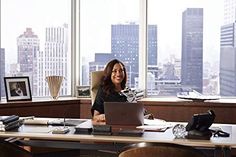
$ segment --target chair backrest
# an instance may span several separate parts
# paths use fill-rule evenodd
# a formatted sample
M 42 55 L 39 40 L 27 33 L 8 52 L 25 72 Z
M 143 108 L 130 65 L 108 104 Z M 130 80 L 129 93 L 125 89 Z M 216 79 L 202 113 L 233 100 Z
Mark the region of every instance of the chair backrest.
M 22 148 L 12 143 L 7 142 L 1 139 L 0 142 L 0 157 L 32 157 L 33 155 L 29 152 Z
M 91 88 L 90 86 L 92 103 L 93 104 L 96 97 L 97 92 L 99 87 L 101 83 L 101 80 L 104 75 L 104 72 L 102 71 L 95 71 L 91 72 Z
M 119 157 L 162 157 L 205 157 L 206 155 L 200 150 L 194 148 L 190 146 L 186 146 L 168 143 L 137 143 L 139 144 L 135 144 L 128 146 L 130 147 L 126 147 L 124 151 L 122 151 L 119 155 Z

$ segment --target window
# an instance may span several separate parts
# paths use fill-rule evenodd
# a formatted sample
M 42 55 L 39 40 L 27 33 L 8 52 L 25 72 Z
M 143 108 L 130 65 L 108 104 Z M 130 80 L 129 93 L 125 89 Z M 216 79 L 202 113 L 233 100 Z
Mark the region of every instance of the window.
M 139 52 L 140 43 L 139 38 L 140 22 L 138 19 L 147 18 L 148 23 L 146 27 L 147 37 L 147 64 L 141 66 L 147 66 L 146 83 L 147 94 L 149 97 L 166 96 L 176 96 L 177 92 L 187 89 L 193 89 L 201 93 L 208 95 L 220 95 L 220 77 L 219 73 L 220 57 L 220 30 L 222 25 L 223 15 L 223 0 L 215 2 L 212 0 L 182 0 L 178 1 L 172 0 L 163 1 L 149 0 L 141 0 L 141 2 L 147 4 L 147 8 L 148 16 L 139 9 L 139 2 L 131 1 L 111 1 L 101 0 L 97 1 L 89 0 L 81 0 L 81 26 L 80 35 L 81 60 L 82 64 L 81 69 L 81 77 L 80 84 L 89 85 L 89 73 L 92 71 L 103 69 L 106 63 L 112 58 L 117 58 L 124 62 L 128 70 L 129 77 L 128 84 L 129 87 L 138 87 L 140 74 L 143 75 L 139 68 L 139 58 L 143 52 Z
M 1 47 L 0 59 L 1 68 L 0 75 L 1 81 L 4 76 L 29 76 L 30 80 L 32 95 L 35 96 L 48 96 L 49 92 L 47 82 L 45 81 L 45 77 L 51 75 L 59 75 L 65 77 L 61 88 L 60 95 L 71 95 L 71 34 L 71 0 L 5 0 L 1 0 L 1 41 L 0 39 Z M 5 96 L 4 86 L 3 81 L 0 85 L 1 89 L 1 95 Z
M 106 63 L 113 58 L 121 60 L 126 66 L 128 74 L 128 87 L 135 88 L 144 83 L 148 97 L 169 96 L 176 96 L 176 93 L 186 89 L 193 89 L 201 93 L 208 95 L 236 96 L 236 80 L 235 33 L 235 22 L 236 0 L 146 0 L 80 0 L 74 10 L 75 16 L 79 21 L 74 22 L 79 25 L 71 26 L 72 13 L 72 0 L 1 0 L 1 35 L 0 72 L 1 78 L 5 76 L 19 76 L 26 75 L 30 77 L 33 96 L 45 96 L 49 95 L 48 87 L 44 78 L 49 75 L 61 75 L 65 77 L 60 95 L 73 95 L 71 87 L 76 82 L 81 85 L 90 85 L 90 72 L 103 69 Z M 79 38 L 75 52 L 71 52 L 72 47 L 71 34 Z M 73 56 L 79 56 L 78 61 L 71 67 Z M 1 81 L 1 95 L 4 96 L 5 92 Z M 148 61 L 141 64 L 141 58 Z M 71 27 L 75 28 L 75 32 L 71 32 Z M 73 74 L 79 70 L 79 74 Z M 140 78 L 145 76 L 144 81 Z M 145 31 L 147 36 L 143 35 Z
M 138 44 L 139 36 L 139 1 L 135 0 L 81 0 L 80 3 L 80 20 L 80 49 L 81 73 L 80 84 L 85 85 L 90 85 L 89 75 L 91 71 L 94 71 L 104 69 L 105 64 L 111 59 L 116 58 L 122 61 L 125 65 L 128 70 L 128 86 L 134 86 L 135 77 L 138 77 L 138 54 L 139 42 Z
M 148 42 L 148 59 L 147 82 L 148 96 L 154 97 L 157 96 L 176 96 L 176 93 L 186 89 L 186 90 L 193 89 L 201 93 L 208 95 L 216 95 L 223 94 L 221 89 L 222 85 L 219 78 L 225 77 L 227 76 L 220 75 L 220 53 L 221 48 L 220 45 L 221 36 L 220 31 L 222 25 L 223 13 L 224 9 L 223 0 L 216 1 L 212 0 L 166 0 L 164 1 L 148 0 Z M 231 89 L 235 83 L 231 80 Z M 231 91 L 231 96 L 235 96 L 236 92 L 233 94 Z M 223 84 L 223 88 L 230 88 L 225 86 Z M 235 68 L 233 73 L 236 72 Z

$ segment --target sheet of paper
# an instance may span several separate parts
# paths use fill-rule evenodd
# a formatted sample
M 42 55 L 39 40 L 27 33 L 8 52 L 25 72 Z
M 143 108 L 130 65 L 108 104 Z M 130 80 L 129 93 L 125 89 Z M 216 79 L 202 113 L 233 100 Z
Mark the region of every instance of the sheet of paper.
M 144 124 L 147 125 L 161 125 L 169 123 L 165 121 L 166 120 L 158 119 L 153 119 L 155 120 L 148 119 L 144 119 Z
M 47 133 L 51 132 L 53 128 L 49 127 L 40 127 L 34 126 L 36 127 L 29 127 L 31 128 L 27 127 L 24 127 L 22 131 L 22 132 L 31 133 Z
M 166 126 L 162 125 L 164 126 L 152 125 L 144 125 L 142 126 L 135 127 L 138 129 L 151 130 L 160 130 L 165 129 L 168 127 Z
M 164 131 L 168 128 L 173 127 L 173 124 L 169 122 L 164 121 L 166 120 L 158 119 L 151 120 L 149 119 L 144 119 L 144 125 L 136 127 L 139 129 L 141 129 L 153 131 Z

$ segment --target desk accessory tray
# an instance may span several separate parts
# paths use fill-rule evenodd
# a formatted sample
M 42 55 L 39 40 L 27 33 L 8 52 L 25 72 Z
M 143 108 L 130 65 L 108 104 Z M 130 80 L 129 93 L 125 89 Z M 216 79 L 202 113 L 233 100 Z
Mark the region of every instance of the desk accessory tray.
M 56 129 L 52 130 L 52 134 L 65 134 L 69 132 L 71 130 L 67 127 L 60 127 L 58 128 L 54 128 Z

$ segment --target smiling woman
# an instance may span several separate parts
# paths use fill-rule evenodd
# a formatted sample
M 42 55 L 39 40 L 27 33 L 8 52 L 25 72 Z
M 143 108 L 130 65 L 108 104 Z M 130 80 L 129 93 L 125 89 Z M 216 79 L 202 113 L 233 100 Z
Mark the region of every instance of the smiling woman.
M 104 70 L 104 76 L 102 80 L 101 85 L 98 90 L 96 97 L 96 98 L 92 107 L 91 110 L 93 118 L 98 121 L 103 121 L 105 120 L 104 111 L 104 103 L 105 101 L 112 102 L 126 102 L 127 100 L 126 96 L 120 94 L 121 91 L 125 89 L 126 86 L 127 76 L 125 67 L 123 63 L 116 59 L 112 60 L 106 65 L 106 66 Z

